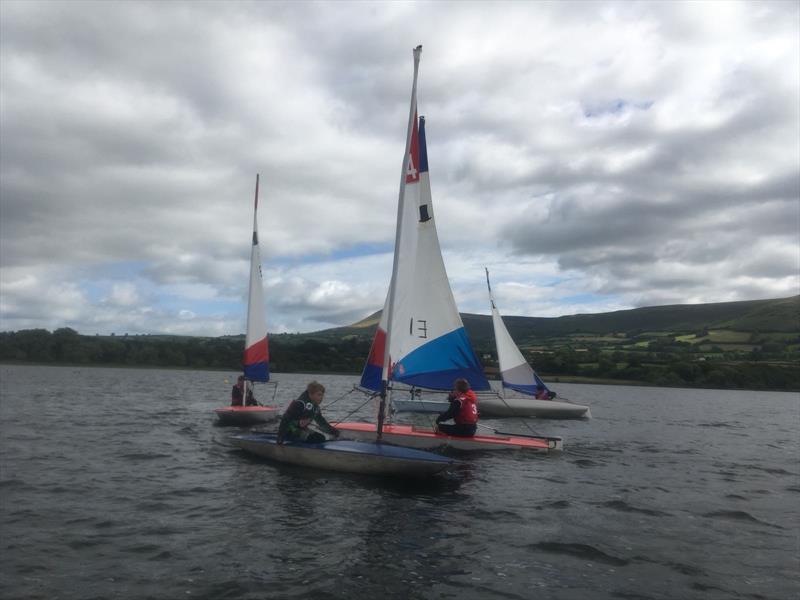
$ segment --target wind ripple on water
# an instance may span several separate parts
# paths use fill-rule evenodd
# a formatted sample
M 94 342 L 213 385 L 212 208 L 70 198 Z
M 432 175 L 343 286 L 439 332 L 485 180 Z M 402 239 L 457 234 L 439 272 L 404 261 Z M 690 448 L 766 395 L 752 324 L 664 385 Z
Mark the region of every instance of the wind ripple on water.
M 579 543 L 569 543 L 549 541 L 545 541 L 529 545 L 528 548 L 534 551 L 556 554 L 562 554 L 567 555 L 585 560 L 600 562 L 616 566 L 623 566 L 629 564 L 629 560 L 610 555 L 593 546 Z
M 707 512 L 701 516 L 705 517 L 741 521 L 754 523 L 765 526 L 780 529 L 785 529 L 782 526 L 766 522 L 756 518 L 744 511 L 726 510 Z
M 622 500 L 614 500 L 594 504 L 612 509 L 618 511 L 644 514 L 650 516 L 662 517 L 671 516 L 669 513 L 653 509 L 648 509 L 635 507 Z

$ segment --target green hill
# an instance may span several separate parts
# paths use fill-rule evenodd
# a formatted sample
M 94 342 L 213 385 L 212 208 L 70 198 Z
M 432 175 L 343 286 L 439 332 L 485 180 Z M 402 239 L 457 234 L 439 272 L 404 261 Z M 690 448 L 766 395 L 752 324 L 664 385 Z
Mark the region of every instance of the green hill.
M 510 333 L 518 342 L 535 337 L 543 338 L 573 334 L 598 334 L 621 333 L 629 334 L 646 331 L 663 332 L 686 332 L 707 329 L 729 329 L 748 332 L 800 333 L 800 295 L 789 298 L 690 305 L 675 305 L 648 307 L 594 314 L 581 314 L 551 318 L 539 317 L 504 316 L 504 321 Z M 462 312 L 461 317 L 471 339 L 475 342 L 494 338 L 490 316 Z M 379 311 L 353 325 L 325 330 L 309 335 L 334 336 L 363 335 L 367 332 L 373 333 L 382 312 Z
M 671 386 L 790 390 L 800 390 L 800 296 L 780 299 L 707 304 L 649 307 L 606 313 L 545 318 L 512 316 L 504 317 L 507 328 L 525 356 L 544 378 L 559 381 L 613 381 Z M 198 337 L 159 335 L 84 336 L 67 327 L 51 332 L 39 329 L 0 333 L 0 361 L 59 364 L 116 365 L 224 369 L 239 371 L 245 336 Z M 363 367 L 380 315 L 380 311 L 352 325 L 304 334 L 271 334 L 269 342 L 272 372 L 359 373 Z M 485 315 L 461 314 L 467 332 L 487 374 L 496 373 L 498 367 L 491 318 Z

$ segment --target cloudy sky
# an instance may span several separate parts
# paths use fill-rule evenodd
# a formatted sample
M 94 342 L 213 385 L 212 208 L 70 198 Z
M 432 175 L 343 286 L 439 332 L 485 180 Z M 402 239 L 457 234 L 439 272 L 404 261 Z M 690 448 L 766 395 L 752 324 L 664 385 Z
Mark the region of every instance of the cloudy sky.
M 782 297 L 800 293 L 800 4 L 793 2 L 512 2 L 508 3 L 51 2 L 0 2 L 0 330 L 70 326 L 86 334 L 118 332 L 216 335 L 243 333 L 255 173 L 261 173 L 260 229 L 269 331 L 310 331 L 355 321 L 382 307 L 390 274 L 397 196 L 413 67 L 411 48 L 423 43 L 418 94 L 420 113 L 426 115 L 431 182 L 445 261 L 460 311 L 489 314 L 482 267 L 491 269 L 498 306 L 505 315 L 553 316 L 657 305 Z

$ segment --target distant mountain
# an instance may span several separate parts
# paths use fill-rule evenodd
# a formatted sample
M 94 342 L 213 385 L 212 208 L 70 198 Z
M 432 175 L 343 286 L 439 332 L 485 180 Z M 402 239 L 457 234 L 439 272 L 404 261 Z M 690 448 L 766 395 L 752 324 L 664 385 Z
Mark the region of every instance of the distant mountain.
M 745 332 L 758 332 L 793 333 L 800 332 L 800 295 L 787 298 L 688 305 L 674 305 L 647 307 L 596 314 L 581 314 L 549 318 L 543 317 L 503 316 L 505 323 L 512 337 L 520 344 L 533 337 L 549 337 L 583 333 L 590 334 L 652 332 L 688 332 L 706 329 L 727 329 Z M 372 335 L 381 316 L 381 310 L 350 326 L 329 329 L 310 334 L 316 337 L 338 337 Z M 475 343 L 493 338 L 491 316 L 466 313 L 460 314 L 470 337 Z

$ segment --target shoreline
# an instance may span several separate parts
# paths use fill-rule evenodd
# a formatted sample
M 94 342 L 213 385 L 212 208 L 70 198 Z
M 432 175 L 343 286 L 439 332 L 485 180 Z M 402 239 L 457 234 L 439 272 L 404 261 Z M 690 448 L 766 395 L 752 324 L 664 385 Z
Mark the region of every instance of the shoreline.
M 750 388 L 730 387 L 726 388 L 699 386 L 692 386 L 687 384 L 673 385 L 656 385 L 645 381 L 565 375 L 549 375 L 545 373 L 539 373 L 540 377 L 551 387 L 560 383 L 573 384 L 646 387 L 651 388 L 712 390 L 793 393 L 798 393 L 800 389 Z M 80 368 L 110 368 L 125 369 L 191 371 L 206 372 L 230 372 L 234 374 L 238 373 L 240 369 L 228 369 L 216 367 L 198 367 L 93 363 L 51 363 L 20 361 L 0 361 L 0 366 L 16 366 Z M 361 373 L 355 372 L 327 371 L 271 371 L 269 375 L 296 374 L 348 376 L 359 377 Z M 492 377 L 486 377 L 490 381 L 501 381 Z

